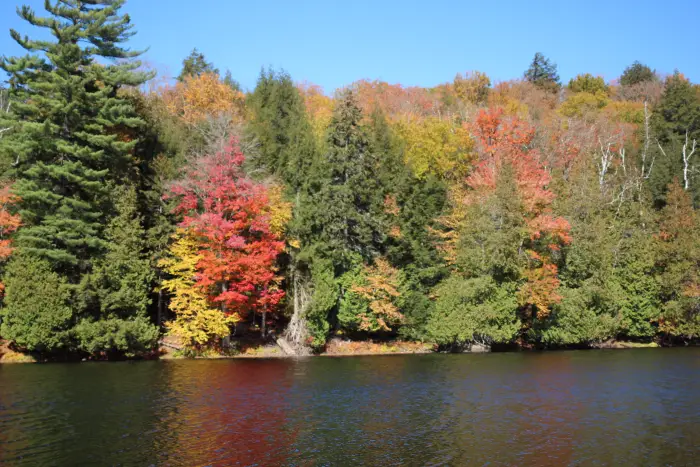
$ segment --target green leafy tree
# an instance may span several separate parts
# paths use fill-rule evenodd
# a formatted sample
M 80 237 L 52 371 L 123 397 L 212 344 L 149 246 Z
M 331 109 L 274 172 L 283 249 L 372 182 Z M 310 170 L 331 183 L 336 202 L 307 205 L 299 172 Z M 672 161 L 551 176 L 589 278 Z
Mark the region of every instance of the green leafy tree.
M 593 94 L 602 93 L 606 95 L 609 94 L 609 89 L 603 78 L 599 76 L 595 77 L 588 73 L 578 75 L 570 80 L 568 86 L 569 90 L 576 93 L 583 92 Z
M 657 279 L 660 286 L 661 296 L 664 306 L 660 328 L 668 336 L 693 339 L 700 336 L 700 240 L 697 234 L 700 223 L 687 192 L 680 185 L 676 179 L 668 189 L 667 203 L 661 212 L 660 231 L 657 237 L 657 266 L 658 270 Z
M 379 161 L 378 175 L 384 199 L 383 222 L 387 237 L 383 248 L 390 263 L 401 270 L 398 303 L 404 319 L 398 332 L 404 337 L 418 339 L 425 337 L 425 326 L 434 306 L 434 302 L 428 298 L 429 292 L 445 275 L 447 271 L 443 260 L 437 249 L 435 240 L 429 232 L 429 228 L 437 228 L 437 219 L 442 213 L 446 204 L 447 191 L 444 183 L 434 175 L 429 173 L 422 177 L 417 177 L 404 161 L 405 143 L 392 129 L 381 111 L 375 110 L 370 117 L 369 128 L 370 140 Z
M 39 17 L 27 6 L 19 10 L 20 16 L 32 25 L 49 29 L 57 40 L 30 40 L 12 29 L 11 36 L 31 54 L 21 57 L 4 58 L 0 65 L 8 74 L 14 102 L 10 115 L 12 132 L 0 141 L 0 151 L 16 155 L 16 194 L 22 198 L 21 213 L 25 226 L 18 235 L 17 243 L 24 251 L 47 259 L 74 283 L 82 274 L 90 271 L 94 258 L 99 258 L 107 245 L 102 231 L 110 203 L 105 181 L 117 179 L 130 163 L 130 153 L 138 141 L 129 135 L 142 124 L 130 102 L 121 95 L 120 87 L 140 85 L 149 78 L 149 74 L 134 71 L 140 63 L 129 59 L 139 55 L 119 46 L 133 34 L 129 18 L 118 14 L 123 1 L 97 0 L 45 5 L 51 17 Z M 106 59 L 112 62 L 104 66 L 97 59 Z
M 528 81 L 543 89 L 550 91 L 558 91 L 560 84 L 560 80 L 557 71 L 557 65 L 551 61 L 542 54 L 537 51 L 528 69 L 524 74 L 524 78 Z
M 197 77 L 203 74 L 208 73 L 218 74 L 218 69 L 216 69 L 212 63 L 207 61 L 203 53 L 194 48 L 187 57 L 183 60 L 181 74 L 177 77 L 178 81 L 183 81 L 187 77 Z
M 652 116 L 652 130 L 658 140 L 656 160 L 656 164 L 649 180 L 651 190 L 658 205 L 663 205 L 667 188 L 675 178 L 682 180 L 687 176 L 692 197 L 695 202 L 700 202 L 700 183 L 691 183 L 695 174 L 692 169 L 684 174 L 683 147 L 687 142 L 688 146 L 692 146 L 692 141 L 700 140 L 700 97 L 691 83 L 681 73 L 677 73 L 667 78 L 664 93 Z M 690 153 L 691 148 L 686 146 L 686 154 Z M 694 161 L 690 160 L 689 165 Z

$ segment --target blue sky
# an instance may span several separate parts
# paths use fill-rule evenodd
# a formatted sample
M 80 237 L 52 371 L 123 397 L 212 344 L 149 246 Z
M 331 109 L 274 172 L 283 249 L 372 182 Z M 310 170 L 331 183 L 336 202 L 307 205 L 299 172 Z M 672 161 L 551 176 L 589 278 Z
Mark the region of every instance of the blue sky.
M 285 68 L 295 80 L 320 84 L 328 92 L 362 78 L 377 79 L 408 85 L 430 86 L 451 80 L 458 71 L 481 70 L 497 81 L 520 77 L 536 51 L 540 51 L 557 63 L 561 77 L 565 81 L 583 71 L 614 79 L 634 60 L 639 60 L 661 72 L 671 73 L 676 67 L 694 82 L 700 82 L 700 35 L 696 28 L 700 13 L 700 0 L 659 0 L 513 1 L 410 1 L 336 1 L 128 0 L 124 10 L 130 14 L 138 32 L 129 45 L 134 48 L 149 48 L 144 58 L 164 74 L 177 75 L 183 58 L 195 46 L 222 70 L 229 69 L 245 88 L 253 87 L 262 65 Z M 42 11 L 43 0 L 0 0 L 0 54 L 15 55 L 22 52 L 6 32 L 10 27 L 31 35 L 34 29 L 15 15 L 15 7 L 22 2 Z

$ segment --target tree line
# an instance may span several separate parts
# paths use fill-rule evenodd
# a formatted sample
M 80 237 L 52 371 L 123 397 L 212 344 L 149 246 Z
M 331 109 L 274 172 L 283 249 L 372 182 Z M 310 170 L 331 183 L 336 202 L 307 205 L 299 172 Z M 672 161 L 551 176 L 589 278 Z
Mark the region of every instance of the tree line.
M 196 353 L 224 347 L 235 332 L 283 333 L 296 348 L 321 350 L 331 337 L 419 340 L 447 349 L 465 349 L 475 344 L 529 348 L 588 346 L 616 339 L 673 344 L 694 342 L 700 332 L 699 151 L 695 144 L 700 135 L 700 88 L 678 72 L 665 76 L 636 61 L 615 81 L 583 73 L 562 85 L 554 63 L 538 52 L 522 78 L 494 84 L 484 72 L 471 71 L 430 89 L 363 80 L 328 95 L 311 83 L 295 83 L 285 71 L 263 69 L 253 90 L 243 91 L 229 70 L 223 74 L 195 48 L 175 81 L 161 83 L 126 45 L 134 31 L 122 0 L 46 2 L 44 17 L 24 5 L 17 12 L 29 25 L 49 30 L 52 40 L 36 40 L 11 29 L 11 36 L 28 54 L 0 60 L 8 78 L 0 96 L 0 254 L 2 277 L 0 335 L 18 349 L 44 355 L 137 356 L 151 352 L 165 333 Z

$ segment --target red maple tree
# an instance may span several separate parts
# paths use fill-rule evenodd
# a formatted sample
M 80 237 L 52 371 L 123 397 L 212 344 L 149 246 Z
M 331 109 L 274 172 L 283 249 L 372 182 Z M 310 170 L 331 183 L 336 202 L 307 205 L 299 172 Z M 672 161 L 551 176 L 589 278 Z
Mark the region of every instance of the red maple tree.
M 284 247 L 284 242 L 270 228 L 269 198 L 266 187 L 249 179 L 242 170 L 244 156 L 239 148 L 237 141 L 234 137 L 222 151 L 200 158 L 185 179 L 171 187 L 171 194 L 180 198 L 175 212 L 184 216 L 180 226 L 194 232 L 201 244 L 197 283 L 209 296 L 212 302 L 221 304 L 225 314 L 237 314 L 242 319 L 251 312 L 273 311 L 285 294 L 279 289 L 276 268 L 276 259 Z

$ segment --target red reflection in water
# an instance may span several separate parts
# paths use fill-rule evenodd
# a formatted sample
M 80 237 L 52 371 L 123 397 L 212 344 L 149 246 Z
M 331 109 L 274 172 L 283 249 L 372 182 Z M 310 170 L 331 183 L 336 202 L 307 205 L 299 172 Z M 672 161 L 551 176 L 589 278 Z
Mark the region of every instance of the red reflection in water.
M 288 420 L 288 394 L 292 386 L 294 366 L 291 362 L 279 360 L 199 363 L 187 369 L 187 378 L 183 378 L 182 371 L 173 372 L 177 403 L 164 423 L 177 440 L 167 449 L 175 455 L 169 459 L 183 465 L 279 465 L 283 462 L 296 438 L 296 430 Z M 212 365 L 216 365 L 216 371 L 212 371 Z

